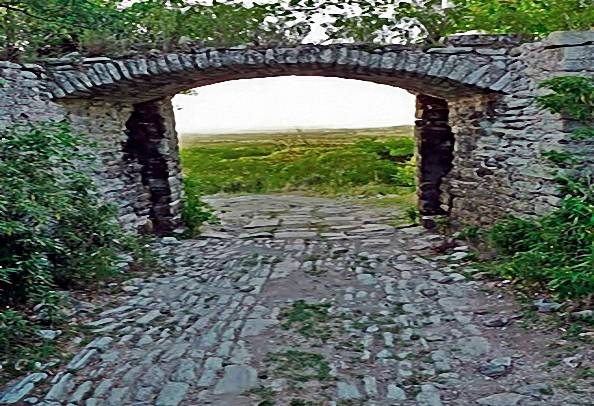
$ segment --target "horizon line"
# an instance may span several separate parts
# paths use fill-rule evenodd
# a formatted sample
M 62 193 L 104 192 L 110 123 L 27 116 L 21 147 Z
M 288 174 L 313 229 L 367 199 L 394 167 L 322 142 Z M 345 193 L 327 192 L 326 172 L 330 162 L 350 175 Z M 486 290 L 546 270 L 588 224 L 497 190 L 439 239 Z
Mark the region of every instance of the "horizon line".
M 414 127 L 414 124 L 402 124 L 386 126 L 368 127 L 314 127 L 316 126 L 308 127 L 265 127 L 257 129 L 250 129 L 226 130 L 216 131 L 215 129 L 207 131 L 184 131 L 178 130 L 179 135 L 221 135 L 244 134 L 275 133 L 286 132 L 291 133 L 310 132 L 341 131 L 374 130 L 393 129 L 405 127 Z

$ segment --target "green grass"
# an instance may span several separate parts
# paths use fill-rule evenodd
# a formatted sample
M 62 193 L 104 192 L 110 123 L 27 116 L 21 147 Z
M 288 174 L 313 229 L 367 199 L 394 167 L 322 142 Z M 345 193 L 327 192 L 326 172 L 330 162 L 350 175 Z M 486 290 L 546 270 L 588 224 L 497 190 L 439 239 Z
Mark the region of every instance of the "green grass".
M 328 303 L 307 303 L 303 300 L 297 300 L 291 307 L 283 310 L 280 316 L 282 320 L 281 328 L 286 329 L 293 329 L 307 338 L 319 338 L 323 341 L 329 340 L 332 331 L 324 324 L 332 318 L 328 313 L 328 308 L 332 306 Z
M 208 215 L 197 202 L 200 196 L 222 192 L 229 193 L 263 193 L 296 192 L 308 194 L 331 196 L 343 195 L 348 196 L 404 196 L 401 201 L 410 202 L 414 194 L 415 182 L 414 143 L 409 126 L 386 129 L 326 131 L 303 133 L 228 135 L 208 136 L 187 136 L 182 138 L 181 157 L 185 180 L 186 193 L 190 208 L 186 218 L 194 217 L 203 221 Z M 194 216 L 198 210 L 200 215 Z
M 331 370 L 330 366 L 321 354 L 311 353 L 294 350 L 287 350 L 289 351 L 268 354 L 267 360 L 276 366 L 275 371 L 276 375 L 298 382 L 321 381 L 327 381 L 332 379 L 330 374 Z

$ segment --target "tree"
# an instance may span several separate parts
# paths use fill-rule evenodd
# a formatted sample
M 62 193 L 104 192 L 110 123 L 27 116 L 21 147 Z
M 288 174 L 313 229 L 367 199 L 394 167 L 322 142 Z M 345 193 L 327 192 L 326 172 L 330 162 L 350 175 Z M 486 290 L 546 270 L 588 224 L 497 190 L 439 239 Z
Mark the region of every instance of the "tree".
M 25 52 L 37 56 L 70 52 L 78 49 L 87 34 L 93 32 L 111 35 L 123 32 L 122 14 L 117 11 L 118 0 L 0 0 L 0 19 L 2 23 L 0 27 L 0 38 L 3 44 L 3 59 L 16 59 Z
M 590 30 L 594 24 L 594 9 L 591 0 L 461 0 L 455 0 L 452 7 L 448 9 L 447 13 L 452 24 L 449 28 L 449 32 L 462 32 L 472 30 L 478 30 L 490 33 L 512 33 L 542 36 L 554 31 L 573 30 Z
M 594 8 L 589 0 L 452 0 L 445 3 L 441 0 L 254 0 L 213 0 L 211 5 L 193 0 L 141 0 L 122 8 L 120 0 L 0 0 L 0 39 L 3 43 L 4 59 L 14 60 L 23 57 L 54 56 L 73 51 L 81 51 L 86 54 L 105 54 L 122 52 L 136 45 L 155 48 L 169 49 L 188 39 L 197 39 L 205 45 L 224 46 L 244 44 L 277 44 L 281 43 L 361 41 L 383 43 L 437 42 L 445 35 L 473 30 L 488 33 L 514 33 L 541 36 L 556 30 L 581 30 L 590 29 L 594 20 Z

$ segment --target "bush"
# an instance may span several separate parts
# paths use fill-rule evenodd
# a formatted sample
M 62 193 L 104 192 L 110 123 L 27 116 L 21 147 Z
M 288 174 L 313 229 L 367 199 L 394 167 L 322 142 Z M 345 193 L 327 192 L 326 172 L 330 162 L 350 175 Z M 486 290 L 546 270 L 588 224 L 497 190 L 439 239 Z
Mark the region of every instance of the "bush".
M 211 207 L 201 200 L 196 180 L 194 179 L 184 178 L 184 187 L 186 196 L 182 214 L 182 219 L 187 229 L 186 233 L 188 237 L 192 237 L 198 235 L 202 224 L 206 222 L 215 223 L 219 221 Z
M 4 312 L 0 312 L 0 353 L 5 354 L 14 349 L 14 342 L 21 342 L 27 339 L 34 334 L 36 330 L 24 316 L 18 312 L 11 310 L 5 310 Z
M 401 161 L 405 161 L 409 159 L 414 155 L 415 148 L 415 140 L 411 137 L 398 137 L 385 140 L 364 139 L 359 141 L 354 145 L 358 148 L 364 151 L 378 154 L 382 159 L 401 158 Z
M 66 288 L 79 286 L 116 273 L 122 250 L 132 250 L 136 240 L 124 233 L 117 221 L 115 208 L 101 201 L 90 177 L 80 168 L 92 165 L 93 157 L 83 151 L 89 146 L 82 136 L 72 134 L 66 125 L 40 125 L 34 128 L 5 130 L 0 137 L 0 240 L 0 305 L 11 305 L 43 302 L 56 287 Z
M 561 298 L 579 298 L 591 296 L 594 292 L 594 188 L 589 181 L 581 182 L 581 188 L 573 190 L 572 194 L 564 198 L 560 208 L 542 217 L 532 220 L 513 218 L 501 222 L 495 225 L 490 232 L 490 240 L 502 256 L 499 260 L 491 266 L 496 273 L 507 278 L 516 278 L 532 284 L 545 287 Z

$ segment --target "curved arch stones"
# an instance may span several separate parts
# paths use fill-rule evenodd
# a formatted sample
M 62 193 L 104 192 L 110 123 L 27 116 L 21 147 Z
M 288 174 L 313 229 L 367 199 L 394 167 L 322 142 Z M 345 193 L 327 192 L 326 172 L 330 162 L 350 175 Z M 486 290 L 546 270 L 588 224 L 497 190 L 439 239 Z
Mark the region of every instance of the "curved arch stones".
M 227 80 L 285 75 L 332 76 L 366 80 L 396 86 L 412 91 L 443 97 L 481 92 L 504 92 L 511 87 L 516 77 L 509 69 L 510 60 L 505 49 L 494 50 L 468 47 L 455 47 L 435 48 L 426 50 L 396 47 L 387 47 L 370 50 L 368 46 L 301 46 L 293 48 L 244 49 L 199 49 L 194 52 L 161 54 L 150 57 L 142 56 L 124 59 L 92 58 L 82 59 L 78 65 L 64 65 L 49 69 L 50 77 L 49 87 L 55 98 L 119 98 L 137 102 L 168 96 L 187 89 Z
M 183 200 L 177 138 L 170 97 L 181 91 L 227 80 L 286 75 L 331 76 L 365 80 L 404 88 L 417 95 L 416 137 L 418 146 L 419 209 L 431 226 L 430 216 L 448 214 L 452 221 L 468 224 L 489 223 L 505 214 L 532 215 L 551 209 L 560 199 L 551 175 L 552 169 L 541 156 L 544 151 L 574 147 L 570 123 L 539 108 L 534 101 L 540 93 L 538 82 L 555 75 L 575 75 L 594 76 L 594 32 L 557 32 L 542 41 L 524 43 L 516 37 L 471 35 L 450 37 L 443 47 L 430 49 L 367 45 L 300 46 L 292 48 L 187 49 L 178 53 L 136 55 L 125 58 L 63 58 L 36 65 L 0 62 L 0 76 L 5 84 L 0 87 L 0 128 L 16 122 L 32 122 L 42 120 L 68 120 L 75 130 L 89 134 L 100 143 L 95 152 L 100 159 L 95 171 L 97 182 L 106 198 L 119 206 L 121 222 L 131 228 L 166 234 L 178 228 Z M 579 145 L 590 152 L 585 166 L 594 166 L 594 146 Z

